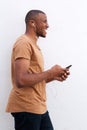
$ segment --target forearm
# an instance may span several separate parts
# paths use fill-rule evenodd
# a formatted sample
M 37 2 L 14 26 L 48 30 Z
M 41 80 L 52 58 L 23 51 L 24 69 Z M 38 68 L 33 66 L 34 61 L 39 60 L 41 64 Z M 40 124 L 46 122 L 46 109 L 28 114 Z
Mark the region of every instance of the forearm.
M 54 78 L 48 78 L 49 79 L 45 80 L 47 84 L 48 83 L 51 82 L 55 80 Z
M 21 74 L 21 76 L 18 76 L 16 79 L 16 83 L 19 88 L 24 87 L 32 87 L 36 84 L 43 81 L 44 80 L 47 82 L 49 82 L 49 79 L 53 79 L 48 77 L 51 77 L 51 74 L 49 70 L 46 71 L 45 71 L 41 73 L 35 73 L 31 74 L 29 73 Z

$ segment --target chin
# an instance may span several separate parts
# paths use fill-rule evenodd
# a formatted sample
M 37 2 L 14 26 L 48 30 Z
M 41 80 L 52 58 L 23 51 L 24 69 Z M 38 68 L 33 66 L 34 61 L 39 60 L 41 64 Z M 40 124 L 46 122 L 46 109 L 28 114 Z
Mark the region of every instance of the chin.
M 47 36 L 45 35 L 41 35 L 39 36 L 45 38 Z
M 47 35 L 43 33 L 42 35 L 41 33 L 36 36 L 45 38 L 46 36 Z
M 42 36 L 44 38 L 47 36 Z

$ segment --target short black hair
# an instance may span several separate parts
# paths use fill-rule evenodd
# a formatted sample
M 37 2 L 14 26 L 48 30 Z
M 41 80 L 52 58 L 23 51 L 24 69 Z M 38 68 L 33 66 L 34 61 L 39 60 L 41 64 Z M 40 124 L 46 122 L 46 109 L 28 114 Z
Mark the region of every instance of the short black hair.
M 40 13 L 45 14 L 43 11 L 39 10 L 31 10 L 26 14 L 25 21 L 26 25 L 29 21 L 30 20 L 35 19 L 36 16 Z

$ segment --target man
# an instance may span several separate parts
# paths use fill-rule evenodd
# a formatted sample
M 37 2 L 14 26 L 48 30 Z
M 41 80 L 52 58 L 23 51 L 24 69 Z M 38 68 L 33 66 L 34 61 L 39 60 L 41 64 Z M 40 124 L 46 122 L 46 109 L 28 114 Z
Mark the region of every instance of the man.
M 19 37 L 14 45 L 12 53 L 12 60 L 11 58 L 12 64 L 12 82 L 13 86 L 9 99 L 6 111 L 11 113 L 13 115 L 15 122 L 15 130 L 53 130 L 53 128 L 46 105 L 46 93 L 45 91 L 46 83 L 50 82 L 54 80 L 62 81 L 66 80 L 66 79 L 70 73 L 69 74 L 69 69 L 65 68 L 60 67 L 62 66 L 57 65 L 53 66 L 53 67 L 46 71 L 44 71 L 44 66 L 43 59 L 40 48 L 38 47 L 37 42 L 38 38 L 41 37 L 46 37 L 46 31 L 49 26 L 47 22 L 47 18 L 45 13 L 39 10 L 32 10 L 27 13 L 27 14 L 25 18 L 26 28 L 25 34 L 24 34 L 20 37 Z

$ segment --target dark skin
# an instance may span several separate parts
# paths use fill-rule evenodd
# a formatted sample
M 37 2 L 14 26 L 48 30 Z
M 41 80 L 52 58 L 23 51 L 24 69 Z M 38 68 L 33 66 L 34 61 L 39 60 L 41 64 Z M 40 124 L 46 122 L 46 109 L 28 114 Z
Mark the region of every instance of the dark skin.
M 17 87 L 21 88 L 22 87 L 31 87 L 32 85 L 32 88 L 35 84 L 40 82 L 44 80 L 46 81 L 46 83 L 50 82 L 54 80 L 57 80 L 62 82 L 63 81 L 67 79 L 69 74 L 70 74 L 69 69 L 65 68 L 63 68 L 59 65 L 55 65 L 51 68 L 48 70 L 41 73 L 37 73 L 31 74 L 28 72 L 29 65 L 29 61 L 26 59 L 21 58 L 23 59 L 18 59 L 15 61 L 15 65 L 14 69 L 15 79 L 17 86 Z M 34 41 L 37 42 L 37 40 L 40 36 L 42 37 L 46 37 L 46 31 L 49 26 L 47 22 L 47 18 L 45 14 L 39 13 L 35 19 L 34 20 L 30 20 L 27 24 L 26 26 L 26 30 L 25 35 L 26 35 Z

